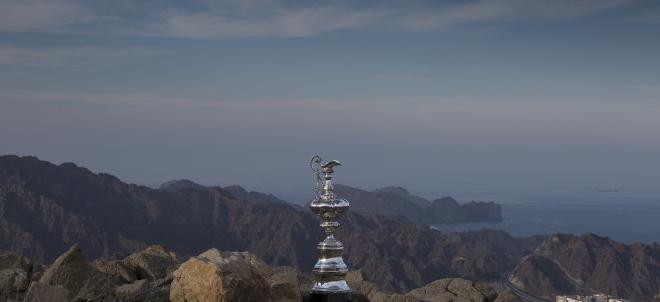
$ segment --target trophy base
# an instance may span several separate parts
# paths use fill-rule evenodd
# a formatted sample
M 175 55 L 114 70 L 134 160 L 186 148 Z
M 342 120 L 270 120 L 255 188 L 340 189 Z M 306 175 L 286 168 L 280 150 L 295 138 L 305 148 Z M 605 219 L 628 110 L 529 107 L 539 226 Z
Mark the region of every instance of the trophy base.
M 337 293 L 327 292 L 309 292 L 303 299 L 304 302 L 352 302 L 351 292 L 341 292 Z

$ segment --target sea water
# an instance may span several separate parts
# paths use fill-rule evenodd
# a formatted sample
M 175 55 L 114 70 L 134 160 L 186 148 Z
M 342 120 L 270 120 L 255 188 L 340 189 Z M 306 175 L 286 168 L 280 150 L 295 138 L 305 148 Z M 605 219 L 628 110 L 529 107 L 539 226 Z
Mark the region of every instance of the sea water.
M 440 183 L 429 185 L 409 184 L 401 184 L 411 193 L 432 200 L 449 195 L 462 203 L 473 201 L 494 201 L 502 206 L 504 220 L 500 222 L 447 224 L 432 225 L 432 227 L 445 232 L 456 232 L 488 228 L 504 230 L 517 237 L 558 233 L 567 233 L 579 235 L 589 233 L 605 236 L 624 243 L 640 242 L 645 243 L 660 242 L 660 188 L 576 186 L 559 186 L 543 185 Z M 312 198 L 313 192 L 307 187 L 297 187 L 284 190 L 280 186 L 254 189 L 272 193 L 287 200 L 305 204 Z M 370 187 L 355 185 L 364 189 L 371 190 L 383 186 L 375 185 Z
M 517 237 L 558 233 L 582 234 L 589 233 L 605 236 L 624 243 L 640 242 L 645 243 L 660 243 L 660 190 L 635 188 L 555 187 L 543 187 L 503 188 L 480 191 L 460 190 L 453 192 L 459 202 L 468 202 L 472 200 L 495 201 L 501 204 L 504 220 L 500 222 L 487 222 L 431 225 L 433 228 L 446 232 L 455 232 L 484 229 L 497 229 L 504 230 Z

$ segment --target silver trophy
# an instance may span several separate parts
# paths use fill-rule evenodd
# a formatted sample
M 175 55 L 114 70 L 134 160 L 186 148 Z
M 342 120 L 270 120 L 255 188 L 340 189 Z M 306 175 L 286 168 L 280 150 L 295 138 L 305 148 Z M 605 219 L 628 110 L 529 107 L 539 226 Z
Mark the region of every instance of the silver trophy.
M 315 277 L 315 284 L 310 293 L 312 301 L 334 301 L 343 302 L 351 300 L 351 291 L 345 279 L 348 269 L 342 258 L 343 244 L 334 237 L 335 230 L 340 225 L 336 220 L 349 209 L 350 204 L 347 200 L 338 198 L 334 194 L 332 180 L 333 168 L 340 165 L 339 161 L 333 160 L 322 164 L 320 156 L 314 156 L 309 163 L 316 175 L 316 196 L 310 204 L 311 211 L 319 217 L 321 221 L 320 226 L 325 230 L 326 238 L 318 244 L 319 258 L 313 270 Z

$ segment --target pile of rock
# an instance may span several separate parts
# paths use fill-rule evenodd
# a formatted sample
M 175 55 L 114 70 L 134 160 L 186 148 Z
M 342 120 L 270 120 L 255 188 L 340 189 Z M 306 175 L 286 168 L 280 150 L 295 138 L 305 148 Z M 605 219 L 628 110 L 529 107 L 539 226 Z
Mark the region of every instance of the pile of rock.
M 0 301 L 17 301 L 21 300 L 29 286 L 34 272 L 34 268 L 31 262 L 25 257 L 4 251 L 0 251 Z
M 169 294 L 169 285 L 172 279 L 172 272 L 178 265 L 175 255 L 158 246 L 152 246 L 142 251 L 133 254 L 121 260 L 98 260 L 90 264 L 86 262 L 82 251 L 78 245 L 75 245 L 55 260 L 39 277 L 34 279 L 23 295 L 22 301 L 28 302 L 47 301 L 54 302 L 77 301 L 101 302 L 120 301 L 143 301 L 148 302 L 167 301 Z
M 362 272 L 360 270 L 351 272 L 347 276 L 347 280 L 349 284 L 354 291 L 353 297 L 355 302 L 452 302 L 456 301 L 493 302 L 521 302 L 520 298 L 508 291 L 498 292 L 486 283 L 477 283 L 467 280 L 455 278 L 449 278 L 437 280 L 420 288 L 414 289 L 404 294 L 383 293 L 376 284 L 364 280 Z
M 169 287 L 172 281 L 172 273 L 180 264 L 175 253 L 167 251 L 161 246 L 156 245 L 150 246 L 143 250 L 132 254 L 121 260 L 97 260 L 92 263 L 94 267 L 103 272 L 114 277 L 116 286 L 115 291 L 115 295 L 123 301 L 166 301 L 169 294 Z
M 178 261 L 177 256 L 159 246 L 152 246 L 117 260 L 96 260 L 90 264 L 86 262 L 82 251 L 77 244 L 56 259 L 45 271 L 36 268 L 24 257 L 0 251 L 0 301 L 17 301 L 32 302 L 43 301 L 56 302 L 75 301 L 98 302 L 122 301 L 133 302 L 235 302 L 297 302 L 305 300 L 304 293 L 312 286 L 313 280 L 308 276 L 291 267 L 271 267 L 253 255 L 246 252 L 222 252 L 216 249 L 211 249 L 182 263 Z M 353 290 L 354 302 L 439 302 L 462 301 L 487 302 L 508 302 L 519 301 L 515 295 L 505 292 L 500 294 L 486 284 L 460 279 L 441 279 L 403 294 L 386 293 L 373 283 L 366 281 L 361 271 L 353 271 L 346 277 Z

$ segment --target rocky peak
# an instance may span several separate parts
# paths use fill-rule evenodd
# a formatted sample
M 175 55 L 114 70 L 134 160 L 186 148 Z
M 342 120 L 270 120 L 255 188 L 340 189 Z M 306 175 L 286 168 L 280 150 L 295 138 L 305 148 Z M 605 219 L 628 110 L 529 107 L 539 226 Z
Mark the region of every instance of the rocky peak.
M 402 187 L 396 186 L 389 186 L 373 191 L 373 193 L 388 194 L 396 196 L 396 197 L 404 199 L 421 208 L 425 208 L 429 206 L 430 202 L 426 199 L 422 197 L 411 194 L 408 190 Z
M 433 202 L 433 204 L 437 206 L 450 207 L 454 207 L 459 206 L 459 204 L 454 198 L 450 197 L 443 197 L 441 198 L 435 199 Z
M 232 185 L 230 186 L 223 187 L 223 189 L 229 192 L 238 199 L 250 201 L 258 203 L 276 203 L 285 204 L 286 202 L 282 200 L 271 194 L 266 194 L 254 191 L 248 191 L 242 187 L 238 185 Z
M 401 195 L 410 195 L 409 191 L 406 189 L 402 187 L 398 186 L 388 186 L 381 188 L 374 191 L 375 192 L 384 192 L 396 194 Z
M 165 182 L 160 185 L 159 189 L 172 193 L 184 190 L 191 189 L 203 190 L 207 188 L 207 187 L 196 183 L 190 180 L 186 179 L 180 179 L 176 180 L 173 180 Z

